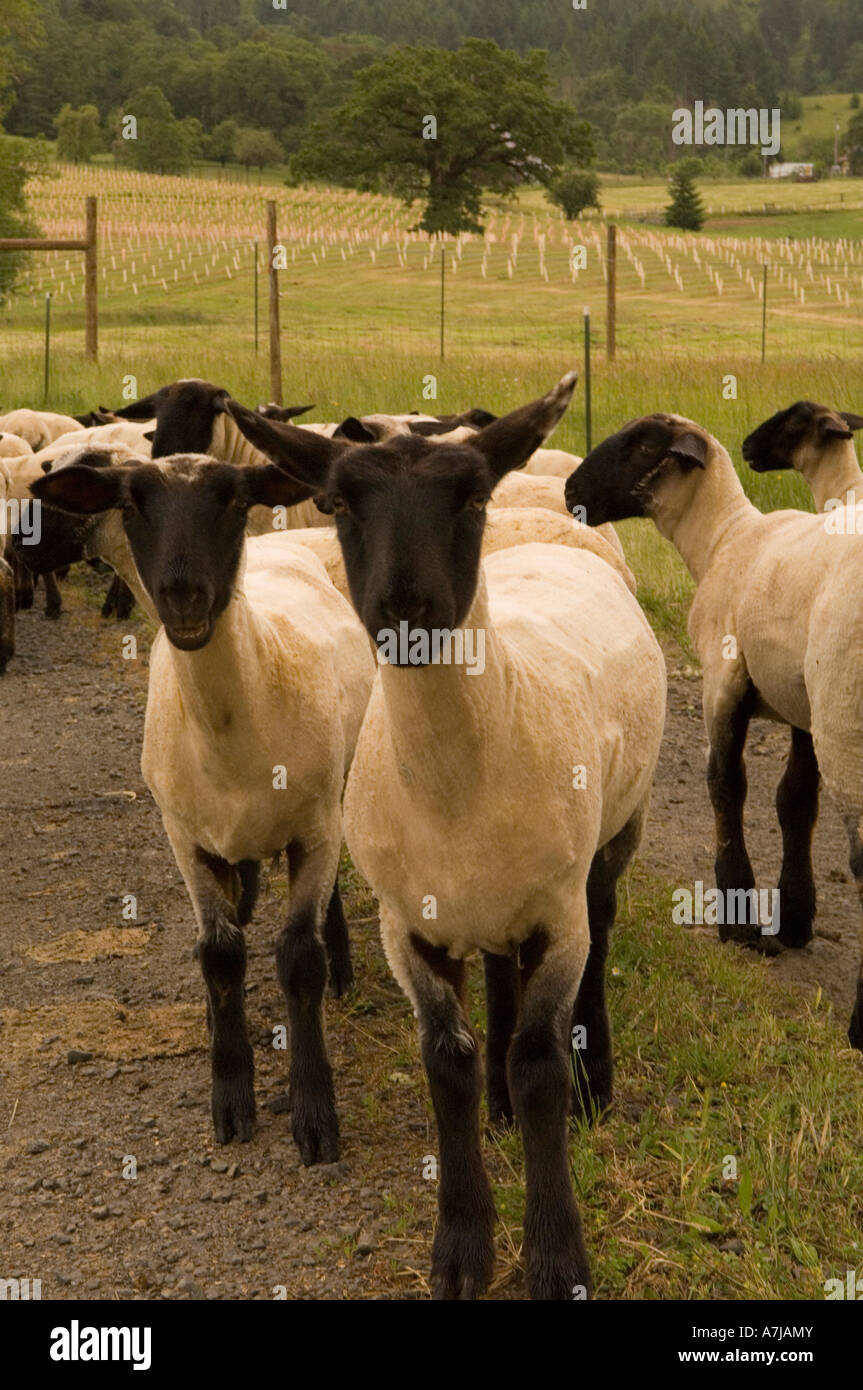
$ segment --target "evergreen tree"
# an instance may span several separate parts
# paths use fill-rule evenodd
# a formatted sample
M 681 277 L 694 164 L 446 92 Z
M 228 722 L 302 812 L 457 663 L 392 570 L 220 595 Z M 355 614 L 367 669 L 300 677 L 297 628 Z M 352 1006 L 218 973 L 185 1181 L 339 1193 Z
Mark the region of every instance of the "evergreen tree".
M 666 209 L 665 216 L 666 224 L 686 230 L 699 231 L 703 225 L 705 218 L 703 203 L 695 185 L 693 172 L 686 161 L 673 170 L 671 177 L 671 188 L 672 200 Z

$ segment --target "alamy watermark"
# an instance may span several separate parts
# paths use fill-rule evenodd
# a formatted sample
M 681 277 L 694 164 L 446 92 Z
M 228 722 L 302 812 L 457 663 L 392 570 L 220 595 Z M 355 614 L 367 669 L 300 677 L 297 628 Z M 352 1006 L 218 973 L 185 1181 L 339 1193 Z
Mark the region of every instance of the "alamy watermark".
M 706 889 L 702 880 L 694 883 L 694 891 L 688 888 L 678 888 L 673 891 L 672 921 L 679 925 L 744 925 L 759 927 L 762 935 L 777 935 L 780 929 L 780 889 L 736 889 L 722 890 L 715 887 Z
M 694 110 L 679 108 L 673 112 L 672 140 L 677 145 L 701 146 L 760 145 L 762 156 L 777 156 L 780 146 L 781 112 L 779 108 L 738 108 L 723 110 L 713 107 L 705 108 L 704 101 L 695 101 Z
M 38 545 L 41 539 L 41 505 L 38 500 L 9 498 L 0 500 L 0 538 L 9 534 L 19 536 L 23 545 Z
M 469 675 L 483 674 L 485 667 L 485 631 L 481 629 L 435 629 L 411 628 L 407 620 L 399 622 L 398 629 L 386 628 L 379 630 L 376 639 L 378 648 L 377 657 L 379 664 L 405 666 L 449 665 L 465 666 Z

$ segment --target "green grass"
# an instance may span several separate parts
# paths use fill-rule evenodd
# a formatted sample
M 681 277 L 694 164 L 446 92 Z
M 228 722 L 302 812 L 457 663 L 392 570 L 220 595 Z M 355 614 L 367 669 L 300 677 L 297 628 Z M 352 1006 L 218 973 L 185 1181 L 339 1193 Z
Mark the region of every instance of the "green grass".
M 617 1064 L 616 1105 L 598 1129 L 573 1125 L 570 1153 L 573 1181 L 583 1213 L 598 1295 L 607 1298 L 674 1299 L 819 1299 L 826 1279 L 863 1267 L 863 1154 L 858 1143 L 863 1121 L 863 1065 L 845 1039 L 845 1019 L 836 1020 L 819 994 L 802 998 L 777 985 L 763 959 L 671 924 L 670 888 L 637 871 L 623 893 L 610 961 L 609 992 Z M 511 1248 L 520 1246 L 524 1194 L 520 1137 L 509 1133 L 491 1144 L 497 1204 Z

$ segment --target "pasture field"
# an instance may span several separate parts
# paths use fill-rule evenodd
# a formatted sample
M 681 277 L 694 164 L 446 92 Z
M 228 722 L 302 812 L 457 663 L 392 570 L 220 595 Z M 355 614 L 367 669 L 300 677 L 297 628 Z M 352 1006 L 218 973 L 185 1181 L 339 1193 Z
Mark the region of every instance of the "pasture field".
M 244 1151 L 210 1149 L 202 988 L 190 957 L 191 913 L 137 766 L 145 666 L 119 660 L 119 629 L 98 619 L 95 575 L 72 578 L 59 632 L 34 611 L 21 617 L 21 648 L 2 684 L 0 775 L 12 774 L 21 830 L 0 827 L 0 854 L 15 865 L 14 932 L 2 958 L 19 1007 L 1 1012 L 13 1062 L 0 1104 L 18 1213 L 11 1247 L 21 1267 L 51 1251 L 52 1298 L 91 1280 L 96 1296 L 271 1296 L 270 1286 L 287 1281 L 290 1296 L 365 1297 L 425 1293 L 435 1193 L 420 1171 L 436 1141 L 411 1013 L 385 969 L 368 892 L 344 864 L 359 984 L 351 999 L 327 1004 L 346 1163 L 319 1178 L 300 1169 L 283 1114 L 263 1114 L 261 1137 Z M 545 391 L 570 365 L 583 369 L 582 308 L 593 309 L 593 441 L 648 410 L 676 410 L 712 430 L 739 460 L 741 439 L 762 419 L 801 396 L 863 413 L 863 212 L 863 182 L 806 186 L 740 183 L 704 190 L 717 218 L 696 238 L 628 220 L 620 224 L 617 360 L 606 361 L 601 219 L 568 226 L 535 194 L 493 212 L 486 235 L 447 246 L 447 355 L 439 359 L 439 252 L 409 230 L 414 218 L 391 200 L 263 183 L 150 177 L 105 170 L 66 170 L 34 190 L 33 209 L 45 235 L 78 236 L 87 192 L 100 196 L 100 362 L 83 362 L 82 257 L 60 253 L 32 258 L 24 291 L 0 311 L 0 406 L 42 405 L 42 305 L 51 290 L 53 339 L 47 407 L 68 412 L 121 405 L 130 376 L 139 396 L 181 375 L 216 380 L 249 404 L 268 399 L 265 275 L 260 280 L 260 346 L 255 354 L 252 293 L 255 239 L 262 267 L 266 197 L 276 197 L 288 268 L 280 276 L 285 402 L 316 402 L 310 420 L 378 410 L 510 408 Z M 770 963 L 671 924 L 671 886 L 712 875 L 712 828 L 706 794 L 697 666 L 685 630 L 692 584 L 676 554 L 646 521 L 620 526 L 644 605 L 666 648 L 673 696 L 649 831 L 638 864 L 622 888 L 608 984 L 618 1073 L 616 1108 L 598 1129 L 573 1131 L 570 1157 L 600 1297 L 821 1299 L 824 1280 L 863 1267 L 863 1066 L 844 1036 L 856 975 L 855 913 L 841 826 L 827 809 L 815 843 L 821 930 L 812 947 Z M 156 1000 L 177 1036 L 123 1055 L 97 1043 L 70 1099 L 63 1048 L 86 1042 L 86 1009 L 106 994 L 133 1020 Z M 59 932 L 111 925 L 132 868 L 153 884 L 139 957 L 118 961 L 43 954 Z M 515 1134 L 485 1142 L 499 1212 L 497 1298 L 523 1294 L 517 1263 L 524 1201 L 520 1138 Z M 783 730 L 754 739 L 748 828 L 759 882 L 773 882 L 780 848 L 771 799 L 788 743 Z M 258 927 L 249 1008 L 263 1038 L 279 1004 L 266 938 L 284 889 L 274 875 Z M 812 506 L 798 479 L 743 472 L 746 489 L 759 507 Z M 617 181 L 603 193 L 608 214 L 663 206 L 665 187 Z M 115 1154 L 144 1123 L 148 1177 L 136 1188 L 112 1178 Z M 806 239 L 778 246 L 758 212 L 766 198 L 806 221 Z M 583 453 L 586 407 L 581 384 L 553 443 Z M 760 363 L 760 266 L 769 269 L 768 362 Z M 65 1190 L 60 1151 L 78 1133 L 88 1141 Z M 137 792 L 114 821 L 97 802 L 107 787 Z M 255 1047 L 264 1091 L 279 1084 L 278 1053 Z M 35 1144 L 46 1143 L 51 1186 L 32 1194 Z M 36 752 L 45 727 L 62 729 L 52 762 Z M 859 229 L 830 237 L 832 216 L 857 217 Z M 75 1222 L 75 1258 L 51 1242 Z M 586 246 L 587 266 L 573 274 L 570 244 Z M 720 230 L 732 214 L 747 231 Z M 144 649 L 152 629 L 134 620 Z M 229 1182 L 221 1160 L 241 1165 Z M 722 1176 L 730 1155 L 738 1176 Z

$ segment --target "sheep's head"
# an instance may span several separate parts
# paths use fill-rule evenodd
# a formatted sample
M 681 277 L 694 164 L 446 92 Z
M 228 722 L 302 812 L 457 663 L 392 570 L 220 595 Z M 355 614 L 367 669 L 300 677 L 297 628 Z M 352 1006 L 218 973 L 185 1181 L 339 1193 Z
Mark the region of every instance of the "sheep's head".
M 66 528 L 74 536 L 76 527 L 86 535 L 88 524 L 107 512 L 118 514 L 139 575 L 172 644 L 187 652 L 205 646 L 235 590 L 244 546 L 244 533 L 248 511 L 253 505 L 292 506 L 308 497 L 311 490 L 272 466 L 234 467 L 203 456 L 183 454 L 152 461 L 130 453 L 113 467 L 108 452 L 82 451 L 30 487 L 40 501 L 67 514 Z
M 863 417 L 849 413 L 835 411 L 809 401 L 799 401 L 765 421 L 744 440 L 742 448 L 743 458 L 756 473 L 794 468 L 801 472 L 817 464 L 826 451 L 838 443 L 851 440 L 854 431 L 863 428 Z
M 630 422 L 591 451 L 567 481 L 565 495 L 567 508 L 579 519 L 592 526 L 634 517 L 655 516 L 661 507 L 669 505 L 672 492 L 688 487 L 707 465 L 710 437 L 700 426 L 681 417 L 665 414 L 653 414 Z
M 226 389 L 200 379 L 184 379 L 166 385 L 150 395 L 112 412 L 121 418 L 136 421 L 156 419 L 156 427 L 153 439 L 152 454 L 154 458 L 181 452 L 205 454 L 210 449 L 215 418 L 224 412 L 229 395 Z
M 507 415 L 463 443 L 439 442 L 409 433 L 379 443 L 355 445 L 269 422 L 231 401 L 229 410 L 246 436 L 286 472 L 313 490 L 318 508 L 334 515 L 353 605 L 373 640 L 383 641 L 382 633 L 406 621 L 413 630 L 450 629 L 464 622 L 476 592 L 486 506 L 497 483 L 508 472 L 523 466 L 559 421 L 569 404 L 577 378 L 571 372 L 547 395 Z

